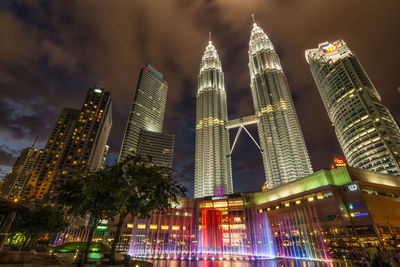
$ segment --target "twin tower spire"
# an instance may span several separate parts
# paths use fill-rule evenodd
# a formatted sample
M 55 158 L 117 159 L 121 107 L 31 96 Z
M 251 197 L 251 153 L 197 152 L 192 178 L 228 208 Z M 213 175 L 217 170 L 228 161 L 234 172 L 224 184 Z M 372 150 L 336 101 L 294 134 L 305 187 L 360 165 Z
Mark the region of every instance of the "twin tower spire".
M 289 182 L 312 173 L 312 168 L 301 129 L 293 103 L 286 78 L 282 70 L 279 58 L 271 42 L 265 33 L 256 23 L 253 15 L 253 24 L 249 44 L 249 58 L 250 86 L 252 94 L 265 173 L 267 188 L 273 188 L 281 184 Z M 228 194 L 233 193 L 230 146 L 229 141 L 229 131 L 226 126 L 228 121 L 225 84 L 220 60 L 217 51 L 212 43 L 210 34 L 209 41 L 202 58 L 198 80 L 198 89 L 196 99 L 196 137 L 195 160 L 195 177 L 194 194 L 195 198 L 218 195 L 222 193 Z

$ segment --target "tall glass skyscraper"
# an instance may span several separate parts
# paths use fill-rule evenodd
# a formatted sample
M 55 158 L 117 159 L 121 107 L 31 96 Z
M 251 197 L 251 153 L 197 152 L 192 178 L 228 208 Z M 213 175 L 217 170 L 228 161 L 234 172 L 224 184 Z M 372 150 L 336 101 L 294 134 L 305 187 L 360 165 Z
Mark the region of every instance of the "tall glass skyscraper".
M 141 132 L 138 150 L 138 154 L 144 159 L 156 165 L 169 168 L 172 171 L 174 144 L 174 135 L 165 134 L 163 133 L 153 132 L 142 130 Z
M 148 63 L 146 66 L 141 68 L 136 90 L 128 120 L 122 145 L 120 155 L 120 160 L 131 154 L 136 154 L 138 150 L 140 137 L 142 130 L 153 132 L 161 133 L 163 129 L 163 123 L 166 104 L 168 84 L 164 79 L 162 74 L 150 65 Z
M 195 173 L 194 196 L 196 198 L 215 195 L 218 188 L 222 187 L 226 195 L 233 192 L 229 138 L 228 129 L 225 128 L 225 123 L 228 119 L 227 112 L 226 94 L 224 83 L 224 77 L 221 66 L 221 62 L 216 49 L 210 41 L 204 53 L 200 66 L 200 72 L 198 78 L 198 89 L 196 99 L 196 136 L 195 159 Z
M 312 173 L 312 168 L 301 129 L 293 103 L 285 74 L 283 73 L 279 58 L 270 40 L 261 28 L 254 22 L 249 44 L 249 67 L 251 82 L 250 84 L 255 110 L 259 118 L 257 123 L 267 183 L 268 188 L 273 188 L 281 184 L 289 182 Z
M 335 128 L 336 135 L 349 165 L 360 168 L 396 175 L 400 175 L 400 130 L 394 119 L 386 107 L 382 105 L 380 96 L 354 54 L 343 40 L 320 43 L 317 48 L 306 50 L 305 55 L 307 61 L 310 65 L 311 71 L 331 121 Z

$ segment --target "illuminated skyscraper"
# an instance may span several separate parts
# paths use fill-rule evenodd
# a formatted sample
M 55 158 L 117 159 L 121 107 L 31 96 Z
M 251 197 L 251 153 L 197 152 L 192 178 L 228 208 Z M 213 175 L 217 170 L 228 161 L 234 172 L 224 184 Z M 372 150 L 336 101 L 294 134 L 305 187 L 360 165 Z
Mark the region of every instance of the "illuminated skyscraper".
M 173 155 L 174 145 L 174 136 L 162 133 L 141 130 L 140 138 L 138 150 L 138 154 L 144 159 L 149 161 L 153 164 L 169 168 L 172 172 Z
M 131 154 L 136 154 L 139 146 L 140 135 L 142 130 L 153 132 L 161 133 L 163 129 L 163 123 L 166 104 L 168 84 L 164 79 L 162 74 L 150 65 L 148 63 L 146 66 L 141 68 L 136 90 L 126 128 L 123 142 L 120 154 L 120 160 Z
M 211 41 L 210 41 L 204 53 L 200 66 L 200 72 L 198 78 L 198 88 L 196 100 L 196 136 L 195 159 L 195 175 L 194 194 L 195 198 L 216 195 L 217 188 L 222 187 L 226 194 L 233 193 L 229 137 L 228 129 L 225 128 L 225 123 L 228 119 L 227 112 L 226 94 L 224 84 L 224 78 L 219 57 L 217 52 Z
M 48 194 L 53 194 L 58 184 L 74 177 L 80 169 L 87 170 L 97 170 L 103 167 L 105 151 L 107 150 L 106 144 L 109 136 L 112 124 L 111 105 L 110 93 L 101 88 L 91 88 L 88 92 L 81 110 L 69 109 L 64 109 L 61 114 L 54 128 L 42 154 L 38 160 L 38 163 L 34 169 L 29 181 L 25 195 L 25 197 L 31 199 L 33 198 L 42 199 Z
M 306 50 L 305 54 L 307 61 L 310 65 L 311 71 L 331 121 L 334 125 L 336 134 L 347 161 L 350 166 L 396 175 L 400 175 L 400 130 L 394 119 L 386 107 L 382 105 L 380 96 L 362 67 L 354 53 L 342 39 L 334 42 L 326 42 L 319 44 L 318 48 Z
M 0 189 L 0 193 L 1 197 L 11 200 L 18 199 L 23 192 L 30 176 L 34 167 L 38 160 L 39 156 L 43 150 L 36 148 L 29 147 L 23 149 L 20 155 L 17 159 L 14 165 L 11 173 L 7 174 L 1 184 Z
M 250 84 L 255 110 L 259 118 L 257 123 L 267 184 L 268 188 L 273 188 L 281 184 L 289 182 L 312 173 L 312 168 L 301 129 L 293 103 L 285 74 L 283 73 L 279 58 L 270 40 L 261 28 L 254 22 L 249 44 L 249 67 L 251 82 Z

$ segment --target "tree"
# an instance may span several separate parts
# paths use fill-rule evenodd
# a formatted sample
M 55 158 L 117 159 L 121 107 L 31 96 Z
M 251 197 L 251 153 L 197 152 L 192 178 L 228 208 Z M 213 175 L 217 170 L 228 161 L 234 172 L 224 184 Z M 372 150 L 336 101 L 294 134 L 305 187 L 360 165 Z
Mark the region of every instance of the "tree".
M 184 195 L 186 189 L 175 181 L 170 174 L 170 169 L 164 167 L 156 166 L 147 161 L 145 161 L 138 156 L 130 156 L 121 162 L 113 165 L 108 173 L 108 179 L 113 182 L 115 193 L 113 194 L 114 198 L 113 204 L 115 209 L 119 215 L 116 232 L 112 243 L 110 259 L 111 263 L 115 261 L 115 250 L 120 237 L 122 225 L 127 215 L 130 214 L 134 217 L 144 218 L 149 217 L 151 212 L 155 210 L 165 211 L 166 209 L 170 208 L 173 203 L 177 203 L 179 194 Z
M 28 248 L 34 248 L 38 239 L 40 235 L 42 235 L 46 233 L 51 234 L 57 233 L 66 227 L 66 223 L 64 219 L 64 214 L 61 208 L 56 207 L 43 205 L 39 203 L 35 202 L 27 202 L 21 204 L 28 209 L 23 212 L 19 212 L 16 217 L 9 231 L 14 234 L 20 232 L 24 234 L 26 238 L 21 248 L 21 250 L 25 248 L 25 244 Z M 28 244 L 26 244 L 28 240 L 30 240 Z
M 67 208 L 67 213 L 71 215 L 83 217 L 90 214 L 93 224 L 90 226 L 88 239 L 84 254 L 84 261 L 87 262 L 91 241 L 92 243 L 93 234 L 101 219 L 106 216 L 111 216 L 115 214 L 114 206 L 113 202 L 115 198 L 113 195 L 114 191 L 112 182 L 109 178 L 109 172 L 113 169 L 110 167 L 106 167 L 105 169 L 87 173 L 83 172 L 74 178 L 59 186 L 57 191 L 56 202 L 61 205 Z

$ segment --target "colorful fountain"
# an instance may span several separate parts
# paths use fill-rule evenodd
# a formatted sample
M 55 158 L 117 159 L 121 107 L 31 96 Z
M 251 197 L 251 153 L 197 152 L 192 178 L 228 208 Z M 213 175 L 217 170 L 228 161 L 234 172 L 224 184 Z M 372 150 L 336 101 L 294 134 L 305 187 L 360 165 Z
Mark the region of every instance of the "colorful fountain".
M 329 260 L 321 233 L 317 225 L 313 222 L 312 211 L 305 210 L 282 217 L 270 216 L 267 212 L 255 207 L 246 207 L 241 195 L 231 195 L 229 196 L 208 198 L 204 199 L 183 199 L 183 203 L 178 207 L 171 209 L 166 213 L 152 212 L 150 219 L 135 219 L 129 253 L 133 257 L 160 259 L 217 260 L 251 260 L 283 258 Z

